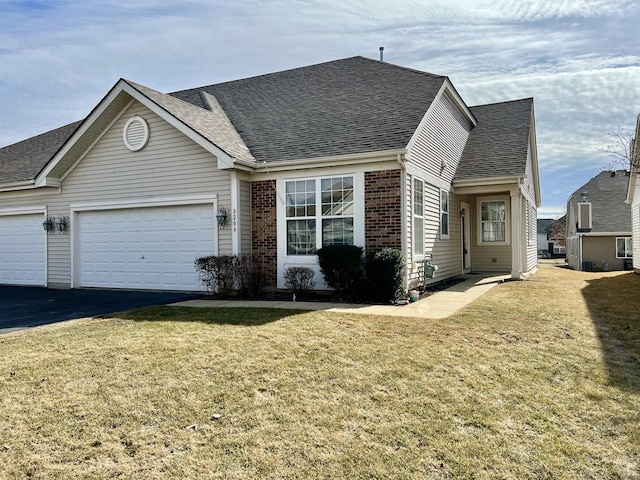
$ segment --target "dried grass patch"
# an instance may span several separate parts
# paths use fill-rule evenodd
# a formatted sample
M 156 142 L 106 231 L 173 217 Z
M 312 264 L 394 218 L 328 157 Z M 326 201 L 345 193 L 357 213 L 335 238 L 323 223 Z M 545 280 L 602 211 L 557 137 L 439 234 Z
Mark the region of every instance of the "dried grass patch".
M 587 274 L 547 266 L 529 280 L 500 285 L 456 315 L 441 321 L 282 310 L 151 308 L 129 312 L 117 318 L 77 321 L 0 337 L 0 477 L 13 478 L 529 478 L 640 478 L 640 410 L 640 276 L 626 273 Z

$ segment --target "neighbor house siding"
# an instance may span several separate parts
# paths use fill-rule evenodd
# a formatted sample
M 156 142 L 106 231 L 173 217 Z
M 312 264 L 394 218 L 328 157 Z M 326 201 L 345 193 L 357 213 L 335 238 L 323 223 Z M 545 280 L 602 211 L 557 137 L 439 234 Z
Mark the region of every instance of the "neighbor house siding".
M 139 103 L 134 103 L 97 142 L 62 182 L 61 193 L 42 196 L 40 201 L 48 206 L 50 215 L 70 216 L 70 204 L 92 202 L 129 201 L 139 201 L 150 198 L 207 195 L 217 195 L 217 203 L 229 205 L 230 201 L 230 177 L 228 173 L 217 169 L 216 158 Z M 71 283 L 71 232 L 49 234 L 48 279 L 50 285 L 70 287 Z M 129 151 L 122 142 L 122 130 L 126 121 L 133 115 L 141 116 L 149 123 L 150 138 L 146 148 L 136 152 Z M 231 252 L 230 229 L 219 231 L 218 254 Z
M 585 235 L 582 239 L 582 262 L 591 262 L 594 270 L 623 270 L 623 259 L 616 257 L 616 236 L 593 236 Z M 619 235 L 619 237 L 624 237 L 624 235 Z
M 638 273 L 640 273 L 640 176 L 637 176 L 635 180 L 634 200 L 631 206 L 633 247 L 633 264 L 634 270 Z M 634 171 L 632 171 L 632 174 L 640 175 Z

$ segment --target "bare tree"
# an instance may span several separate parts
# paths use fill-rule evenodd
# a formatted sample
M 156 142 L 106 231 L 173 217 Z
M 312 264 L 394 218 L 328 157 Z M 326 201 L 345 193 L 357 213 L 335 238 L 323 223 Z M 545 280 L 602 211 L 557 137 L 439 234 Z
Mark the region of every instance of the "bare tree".
M 613 158 L 613 163 L 623 167 L 628 170 L 630 170 L 632 165 L 632 158 L 634 141 L 633 132 L 626 130 L 619 125 L 616 130 L 608 133 L 612 140 L 613 145 L 608 145 L 603 148 L 597 148 L 597 150 L 608 155 Z

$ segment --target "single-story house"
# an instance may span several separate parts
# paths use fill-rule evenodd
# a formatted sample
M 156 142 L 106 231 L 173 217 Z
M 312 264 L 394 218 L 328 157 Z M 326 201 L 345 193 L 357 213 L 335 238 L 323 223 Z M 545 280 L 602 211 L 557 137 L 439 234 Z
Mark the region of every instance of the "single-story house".
M 638 177 L 640 176 L 640 143 L 638 140 L 640 137 L 640 114 L 637 121 L 631 154 L 631 166 L 630 177 L 628 185 L 626 203 L 630 205 L 631 213 L 632 241 L 632 262 L 633 268 L 636 273 L 640 273 L 640 181 Z
M 166 94 L 121 78 L 83 120 L 0 149 L 0 283 L 65 288 L 89 287 L 180 290 L 203 290 L 193 264 L 198 256 L 254 253 L 262 264 L 268 286 L 284 288 L 283 272 L 290 266 L 308 266 L 316 271 L 316 288 L 324 287 L 314 252 L 325 244 L 356 244 L 369 251 L 388 246 L 400 249 L 407 259 L 406 288 L 469 272 L 505 272 L 519 280 L 537 268 L 536 214 L 540 201 L 533 98 L 468 107 L 448 78 L 361 57 L 355 57 Z M 436 279 L 424 279 L 424 261 L 438 265 Z
M 602 271 L 630 269 L 632 253 L 631 220 L 630 206 L 625 203 L 627 188 L 630 177 L 628 170 L 613 170 L 611 171 L 602 171 L 573 193 L 567 201 L 566 227 L 567 263 L 572 269 L 587 271 Z

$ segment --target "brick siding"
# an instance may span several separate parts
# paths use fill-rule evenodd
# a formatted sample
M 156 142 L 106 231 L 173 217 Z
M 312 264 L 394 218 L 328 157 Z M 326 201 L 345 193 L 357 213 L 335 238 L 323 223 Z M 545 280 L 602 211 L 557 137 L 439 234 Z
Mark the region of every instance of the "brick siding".
M 401 194 L 401 170 L 386 170 L 388 171 L 365 172 L 365 239 L 367 251 L 373 251 L 385 247 L 402 248 L 402 238 L 401 207 L 402 203 Z
M 252 229 L 252 254 L 259 259 L 260 265 L 265 276 L 265 285 L 275 287 L 277 283 L 277 241 L 276 184 L 275 180 L 251 182 L 251 191 Z

